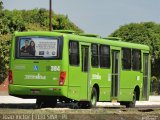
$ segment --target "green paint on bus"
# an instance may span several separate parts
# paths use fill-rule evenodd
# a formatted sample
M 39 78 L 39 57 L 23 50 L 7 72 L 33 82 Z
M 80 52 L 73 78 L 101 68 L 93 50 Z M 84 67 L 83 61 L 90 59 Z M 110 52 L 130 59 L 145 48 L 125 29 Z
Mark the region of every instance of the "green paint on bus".
M 38 102 L 37 103 L 38 105 L 43 102 L 45 103 L 50 102 L 49 99 L 56 104 L 57 98 L 60 101 L 65 101 L 67 102 L 71 100 L 77 101 L 81 106 L 95 106 L 97 101 L 119 101 L 123 106 L 123 104 L 129 107 L 134 107 L 135 103 L 135 100 L 148 100 L 150 88 L 150 62 L 149 47 L 145 45 L 131 43 L 120 41 L 115 38 L 110 39 L 93 36 L 88 36 L 75 34 L 70 32 L 62 32 L 58 31 L 52 32 L 36 31 L 38 32 L 15 32 L 13 36 L 11 49 L 10 60 L 9 81 L 9 94 L 15 96 L 29 98 L 36 98 Z

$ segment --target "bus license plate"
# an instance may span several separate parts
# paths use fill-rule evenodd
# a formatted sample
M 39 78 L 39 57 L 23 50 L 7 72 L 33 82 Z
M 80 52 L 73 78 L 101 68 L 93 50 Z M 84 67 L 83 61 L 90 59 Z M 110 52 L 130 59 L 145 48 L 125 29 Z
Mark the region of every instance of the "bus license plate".
M 33 94 L 39 94 L 40 92 L 40 90 L 34 89 L 32 89 L 31 92 Z

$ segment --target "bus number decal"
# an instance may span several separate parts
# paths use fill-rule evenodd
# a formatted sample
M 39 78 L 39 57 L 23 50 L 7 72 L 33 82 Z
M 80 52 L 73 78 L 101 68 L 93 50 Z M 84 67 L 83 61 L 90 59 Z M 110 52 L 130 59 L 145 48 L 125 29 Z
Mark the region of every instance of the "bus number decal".
M 111 81 L 111 74 L 108 74 L 108 81 Z
M 138 82 L 140 80 L 140 76 L 137 76 L 136 80 L 137 79 Z
M 51 71 L 60 71 L 60 66 L 51 66 Z

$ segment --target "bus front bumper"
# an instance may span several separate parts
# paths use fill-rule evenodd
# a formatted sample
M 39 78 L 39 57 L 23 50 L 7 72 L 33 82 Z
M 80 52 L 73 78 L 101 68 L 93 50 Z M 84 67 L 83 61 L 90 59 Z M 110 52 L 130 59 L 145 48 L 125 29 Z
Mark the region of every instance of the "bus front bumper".
M 67 88 L 69 87 L 65 86 L 31 86 L 15 85 L 11 85 L 11 83 L 8 87 L 8 89 L 9 95 L 16 96 L 25 96 L 29 98 L 33 98 L 32 97 L 34 98 L 35 95 L 35 97 L 38 96 L 62 96 L 67 97 L 67 90 L 68 92 Z

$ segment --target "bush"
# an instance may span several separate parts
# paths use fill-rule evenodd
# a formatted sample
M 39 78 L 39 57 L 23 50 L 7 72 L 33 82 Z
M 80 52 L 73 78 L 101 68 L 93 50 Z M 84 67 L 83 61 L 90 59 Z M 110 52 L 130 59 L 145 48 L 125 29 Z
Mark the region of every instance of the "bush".
M 0 72 L 0 83 L 2 83 L 7 76 L 7 72 L 9 67 L 9 53 L 10 45 L 11 35 L 9 34 L 5 35 L 0 35 L 0 67 L 1 65 Z
M 154 75 L 151 80 L 151 87 L 150 85 L 151 89 L 150 88 L 151 95 L 159 95 L 160 93 L 160 82 Z

